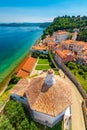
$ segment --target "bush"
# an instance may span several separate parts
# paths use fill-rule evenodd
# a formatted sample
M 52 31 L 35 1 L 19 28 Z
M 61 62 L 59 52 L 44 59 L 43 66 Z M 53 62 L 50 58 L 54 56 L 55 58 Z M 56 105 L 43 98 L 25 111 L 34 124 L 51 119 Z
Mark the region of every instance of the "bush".
M 48 59 L 48 55 L 41 54 L 38 56 L 42 59 Z
M 12 85 L 10 85 L 6 88 L 5 92 L 11 89 L 14 85 L 10 84 Z
M 87 72 L 87 67 L 85 66 L 80 67 L 82 68 L 84 72 Z
M 83 78 L 86 79 L 86 75 L 83 75 Z
M 37 58 L 38 58 L 39 54 L 38 52 L 33 52 L 32 55 L 32 57 Z
M 78 74 L 83 75 L 84 74 L 83 69 L 79 69 L 78 72 Z
M 76 66 L 74 62 L 69 62 L 66 64 L 68 68 L 72 70 L 76 68 Z
M 10 80 L 8 85 L 16 84 L 21 78 L 22 77 L 16 77 L 15 73 L 13 76 L 12 74 L 11 80 Z

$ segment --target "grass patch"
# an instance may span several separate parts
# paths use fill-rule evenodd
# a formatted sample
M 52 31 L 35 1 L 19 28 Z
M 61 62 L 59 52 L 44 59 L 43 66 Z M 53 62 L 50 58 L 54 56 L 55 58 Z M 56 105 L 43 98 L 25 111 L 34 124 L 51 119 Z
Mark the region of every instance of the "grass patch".
M 37 65 L 35 69 L 38 70 L 47 70 L 51 68 L 51 66 L 47 65 Z
M 69 68 L 69 69 L 73 75 L 74 75 L 77 80 L 81 85 L 86 92 L 87 94 L 87 67 L 85 66 L 80 65 L 73 62 L 70 62 L 65 65 Z
M 59 75 L 59 70 L 54 70 L 54 74 L 57 75 Z
M 4 104 L 9 98 L 9 94 L 10 95 L 9 91 L 8 91 L 4 93 L 0 96 L 0 109 Z
M 39 59 L 37 64 L 49 64 L 49 63 L 48 59 L 40 59 L 42 58 Z
M 87 74 L 85 78 L 85 80 L 83 76 L 78 74 L 78 70 L 75 71 L 71 71 L 72 73 L 81 85 L 86 92 L 87 94 Z
M 32 75 L 27 77 L 30 78 L 30 79 L 35 77 L 39 75 L 37 74 Z

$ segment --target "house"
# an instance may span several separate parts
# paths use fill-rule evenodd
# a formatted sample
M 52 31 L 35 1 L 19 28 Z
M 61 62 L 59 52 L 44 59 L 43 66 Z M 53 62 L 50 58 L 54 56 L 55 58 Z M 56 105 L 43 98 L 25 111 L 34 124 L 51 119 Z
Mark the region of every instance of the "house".
M 48 52 L 48 47 L 44 45 L 36 45 L 38 46 L 33 46 L 32 48 L 32 52 L 37 52 L 41 54 L 46 54 L 47 56 Z
M 55 42 L 48 42 L 47 45 L 49 50 L 53 50 L 56 44 Z
M 63 63 L 67 63 L 69 61 L 74 61 L 75 60 L 75 56 L 73 52 L 69 50 L 56 50 L 54 56 L 56 62 L 60 64 L 63 62 Z
M 29 73 L 31 73 L 36 62 L 36 59 L 32 57 L 27 57 L 20 66 L 16 69 L 17 75 L 15 76 L 25 78 L 29 75 L 31 74 Z
M 33 119 L 38 122 L 48 126 L 51 127 L 52 127 L 58 122 L 63 119 L 63 117 L 67 109 L 71 106 L 72 102 L 70 87 L 67 83 L 64 82 L 64 80 L 57 76 L 54 76 L 53 71 L 51 70 L 49 70 L 46 76 L 46 77 L 41 76 L 37 78 L 35 78 L 30 82 L 30 86 L 29 86 L 28 90 L 26 90 L 25 94 L 29 104 L 30 110 L 32 114 Z
M 48 70 L 48 71 L 45 77 L 43 74 L 37 77 L 32 79 L 28 85 L 28 87 L 26 86 L 25 90 L 24 89 L 25 93 L 23 97 L 24 98 L 28 101 L 26 102 L 29 107 L 28 109 L 30 112 L 32 117 L 35 121 L 48 126 L 51 127 L 52 127 L 58 122 L 63 119 L 64 116 L 68 108 L 69 109 L 71 107 L 72 101 L 72 95 L 70 87 L 68 83 L 64 82 L 64 79 L 60 78 L 62 77 L 56 76 L 54 75 L 53 70 Z M 22 88 L 20 89 L 19 89 L 15 92 L 14 90 L 12 94 L 11 92 L 11 96 L 16 95 L 17 95 L 18 91 L 22 92 Z
M 55 42 L 55 38 L 53 36 L 49 36 L 45 38 L 45 43 L 51 42 Z
M 53 37 L 55 38 L 55 42 L 58 43 L 62 41 L 60 40 L 66 40 L 69 36 L 69 32 L 63 31 L 58 31 L 53 33 Z
M 72 50 L 70 51 L 74 52 L 78 54 L 82 54 L 82 51 L 85 44 L 86 46 L 86 42 L 79 41 L 71 40 L 64 40 L 66 41 L 61 41 L 61 45 L 63 49 Z

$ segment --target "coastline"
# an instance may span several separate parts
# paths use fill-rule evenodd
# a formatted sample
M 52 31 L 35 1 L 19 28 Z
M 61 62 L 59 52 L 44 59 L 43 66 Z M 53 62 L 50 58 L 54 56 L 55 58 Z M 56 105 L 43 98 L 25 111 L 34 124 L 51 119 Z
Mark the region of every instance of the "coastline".
M 35 42 L 28 50 L 28 51 L 24 56 L 19 62 L 18 64 L 17 62 L 17 64 L 11 72 L 4 78 L 2 82 L 0 82 L 0 95 L 3 93 L 7 86 L 9 81 L 11 78 L 12 74 L 14 74 L 14 73 L 17 68 L 23 61 L 27 56 L 31 55 L 31 50 L 32 46 L 38 44 L 39 39 L 40 41 L 41 35 L 40 38 L 38 38 Z

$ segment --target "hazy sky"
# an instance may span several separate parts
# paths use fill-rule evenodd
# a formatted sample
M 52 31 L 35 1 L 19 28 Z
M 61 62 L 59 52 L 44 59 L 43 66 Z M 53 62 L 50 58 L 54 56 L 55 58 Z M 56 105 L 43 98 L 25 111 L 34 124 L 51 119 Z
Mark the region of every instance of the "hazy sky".
M 87 15 L 87 0 L 0 0 L 0 22 L 39 22 L 52 21 L 54 17 L 59 16 L 68 15 L 72 16 L 73 15 L 77 16 L 78 15 Z

